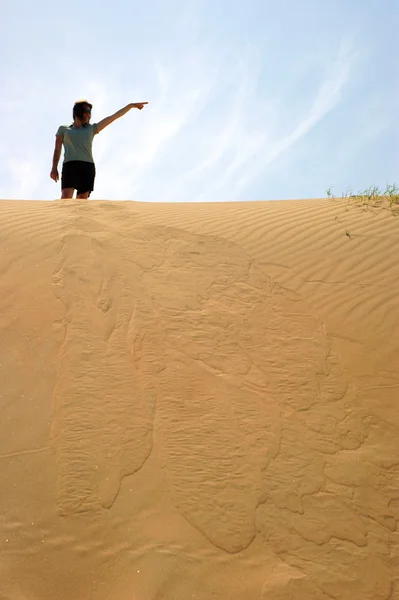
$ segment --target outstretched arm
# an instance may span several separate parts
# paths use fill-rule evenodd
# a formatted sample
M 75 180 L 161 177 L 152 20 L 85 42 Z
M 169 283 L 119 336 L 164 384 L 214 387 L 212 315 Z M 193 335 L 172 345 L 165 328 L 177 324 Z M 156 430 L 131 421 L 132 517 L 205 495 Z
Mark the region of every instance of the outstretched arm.
M 123 116 L 129 111 L 133 108 L 136 108 L 140 110 L 149 102 L 141 102 L 139 103 L 131 103 L 126 106 L 118 111 L 114 114 L 110 116 L 105 118 L 98 123 L 97 124 L 97 128 L 98 132 L 99 132 L 113 122 Z

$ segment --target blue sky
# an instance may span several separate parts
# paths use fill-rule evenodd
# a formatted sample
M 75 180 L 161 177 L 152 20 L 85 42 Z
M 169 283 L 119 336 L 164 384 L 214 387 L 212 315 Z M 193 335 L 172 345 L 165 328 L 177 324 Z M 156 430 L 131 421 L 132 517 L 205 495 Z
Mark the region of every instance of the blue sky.
M 399 20 L 399 0 L 274 0 L 144 0 L 81 1 L 5 0 L 0 27 L 0 61 L 2 132 L 0 140 L 0 198 L 51 200 L 60 197 L 60 186 L 49 178 L 57 126 L 70 123 L 74 101 L 86 97 L 93 105 L 93 123 L 131 102 L 144 101 L 151 103 L 142 111 L 133 110 L 95 137 L 93 151 L 98 173 L 92 199 L 155 201 L 226 201 L 324 197 L 331 186 L 338 196 L 350 186 L 356 191 L 374 184 L 398 183 L 399 135 L 399 75 L 397 43 Z

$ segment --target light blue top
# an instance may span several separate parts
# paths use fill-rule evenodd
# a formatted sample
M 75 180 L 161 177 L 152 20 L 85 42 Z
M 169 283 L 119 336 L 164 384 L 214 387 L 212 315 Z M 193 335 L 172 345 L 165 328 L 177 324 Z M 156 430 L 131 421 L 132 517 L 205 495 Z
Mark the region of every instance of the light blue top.
M 64 149 L 64 163 L 77 160 L 94 163 L 92 152 L 92 144 L 94 137 L 98 132 L 97 123 L 93 124 L 88 124 L 79 128 L 75 128 L 73 124 L 68 126 L 60 126 L 57 131 L 56 136 L 62 136 Z

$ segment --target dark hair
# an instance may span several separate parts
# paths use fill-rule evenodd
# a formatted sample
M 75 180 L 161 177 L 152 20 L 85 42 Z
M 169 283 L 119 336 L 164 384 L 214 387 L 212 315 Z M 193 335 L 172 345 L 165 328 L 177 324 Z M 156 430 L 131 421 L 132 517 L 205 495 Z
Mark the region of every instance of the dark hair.
M 92 108 L 92 104 L 84 100 L 75 103 L 73 109 L 73 118 L 78 117 L 79 119 L 83 119 L 84 113 L 84 107 L 89 106 L 91 110 Z

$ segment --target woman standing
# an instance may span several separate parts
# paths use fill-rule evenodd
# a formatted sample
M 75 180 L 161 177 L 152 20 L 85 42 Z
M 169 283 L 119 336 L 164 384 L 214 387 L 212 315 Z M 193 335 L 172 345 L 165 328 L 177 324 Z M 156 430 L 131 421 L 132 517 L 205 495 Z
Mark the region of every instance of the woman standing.
M 69 126 L 61 126 L 57 129 L 52 170 L 49 176 L 57 183 L 59 179 L 58 165 L 63 145 L 64 147 L 64 158 L 61 179 L 62 199 L 73 198 L 74 191 L 77 191 L 76 199 L 87 199 L 94 188 L 95 168 L 92 152 L 92 143 L 95 135 L 114 121 L 124 115 L 133 108 L 141 109 L 149 102 L 132 103 L 110 116 L 95 124 L 90 124 L 92 105 L 86 101 L 78 101 L 73 108 L 73 123 Z

